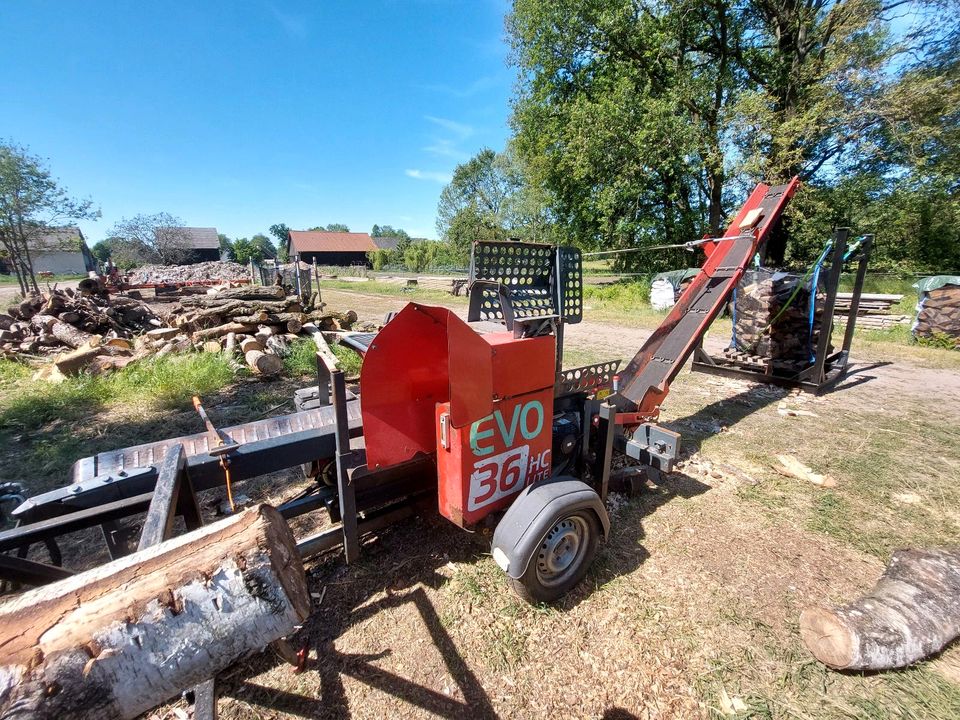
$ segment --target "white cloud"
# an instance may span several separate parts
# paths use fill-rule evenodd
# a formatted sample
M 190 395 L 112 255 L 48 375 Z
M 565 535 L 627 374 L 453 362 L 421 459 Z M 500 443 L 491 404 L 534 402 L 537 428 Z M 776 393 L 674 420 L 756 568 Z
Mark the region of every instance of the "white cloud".
M 471 136 L 475 133 L 475 129 L 471 126 L 467 124 L 457 122 L 449 119 L 426 115 L 425 119 L 446 130 L 457 136 L 462 140 Z
M 456 148 L 454 141 L 447 139 L 435 139 L 432 144 L 423 148 L 424 151 L 434 155 L 459 161 L 468 160 L 469 154 Z
M 407 176 L 416 179 L 437 182 L 443 184 L 449 183 L 452 179 L 452 174 L 443 172 L 427 171 L 416 169 L 408 169 L 404 171 Z
M 453 86 L 446 84 L 424 84 L 415 86 L 427 91 L 441 93 L 453 97 L 462 99 L 472 97 L 488 89 L 498 86 L 500 82 L 495 76 L 483 76 L 464 86 Z

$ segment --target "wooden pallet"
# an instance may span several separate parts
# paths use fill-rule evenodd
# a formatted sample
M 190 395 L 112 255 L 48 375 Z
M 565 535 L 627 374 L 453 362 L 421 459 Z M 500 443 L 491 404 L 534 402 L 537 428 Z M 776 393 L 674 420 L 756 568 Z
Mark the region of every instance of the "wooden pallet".
M 754 355 L 732 348 L 725 348 L 724 353 L 724 360 L 736 366 L 770 375 L 775 371 L 799 372 L 807 367 L 808 363 L 798 360 L 782 360 Z

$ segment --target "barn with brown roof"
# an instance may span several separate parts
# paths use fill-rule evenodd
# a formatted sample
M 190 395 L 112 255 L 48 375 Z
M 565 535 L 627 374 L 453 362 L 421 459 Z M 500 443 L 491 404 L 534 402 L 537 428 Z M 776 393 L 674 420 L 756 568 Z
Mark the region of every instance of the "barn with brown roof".
M 348 266 L 360 264 L 369 265 L 367 253 L 378 248 L 368 233 L 317 231 L 305 231 L 289 230 L 287 247 L 289 256 L 299 255 L 300 260 L 311 264 L 315 258 L 318 265 Z

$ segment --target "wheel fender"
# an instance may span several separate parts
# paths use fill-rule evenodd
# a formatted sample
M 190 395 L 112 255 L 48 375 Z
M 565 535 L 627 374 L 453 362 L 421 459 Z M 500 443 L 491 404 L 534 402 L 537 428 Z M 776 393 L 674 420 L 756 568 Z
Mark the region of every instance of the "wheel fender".
M 604 540 L 609 532 L 610 522 L 606 511 L 596 492 L 582 481 L 567 477 L 560 477 L 529 486 L 519 494 L 497 526 L 492 540 L 492 551 L 495 562 L 513 579 L 519 579 L 526 571 L 535 550 L 558 520 L 576 510 L 589 509 L 598 517 Z

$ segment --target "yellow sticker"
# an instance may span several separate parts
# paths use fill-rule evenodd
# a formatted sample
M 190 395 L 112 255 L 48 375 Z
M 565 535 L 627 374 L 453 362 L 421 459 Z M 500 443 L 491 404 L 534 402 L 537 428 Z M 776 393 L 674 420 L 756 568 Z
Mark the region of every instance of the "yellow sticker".
M 602 400 L 612 394 L 612 390 L 608 388 L 600 389 L 596 394 L 596 399 Z

